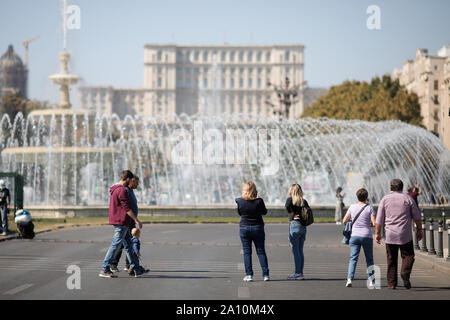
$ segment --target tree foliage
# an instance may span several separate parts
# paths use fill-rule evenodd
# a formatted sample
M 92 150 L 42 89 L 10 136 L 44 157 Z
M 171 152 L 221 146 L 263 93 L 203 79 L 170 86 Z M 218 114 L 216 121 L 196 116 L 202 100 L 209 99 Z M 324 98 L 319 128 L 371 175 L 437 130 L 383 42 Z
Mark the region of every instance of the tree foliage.
M 7 113 L 12 121 L 20 111 L 25 117 L 33 110 L 42 109 L 46 107 L 46 103 L 42 103 L 37 101 L 23 99 L 19 94 L 9 94 L 0 96 L 0 116 L 3 116 L 3 114 Z
M 331 87 L 329 91 L 326 95 L 322 96 L 313 104 L 305 109 L 302 117 L 310 117 L 314 118 L 325 117 L 344 120 L 357 119 L 369 121 L 400 120 L 415 125 L 422 125 L 422 118 L 420 114 L 420 106 L 418 96 L 414 93 L 409 93 L 404 86 L 401 86 L 398 80 L 392 80 L 390 75 L 384 75 L 381 80 L 379 77 L 372 78 L 371 83 L 356 81 L 346 81 L 339 85 Z

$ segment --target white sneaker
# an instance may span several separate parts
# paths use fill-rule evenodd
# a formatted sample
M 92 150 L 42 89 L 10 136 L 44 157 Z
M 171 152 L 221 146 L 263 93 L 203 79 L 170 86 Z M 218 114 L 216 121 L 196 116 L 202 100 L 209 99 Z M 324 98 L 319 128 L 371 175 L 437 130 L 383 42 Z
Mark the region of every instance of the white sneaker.
M 268 276 L 264 276 L 263 279 L 265 281 L 270 281 L 270 277 Z
M 248 275 L 244 277 L 243 280 L 245 282 L 249 282 L 253 281 L 253 276 L 249 275 Z
M 352 287 L 352 280 L 350 279 L 348 279 L 346 285 L 346 287 Z

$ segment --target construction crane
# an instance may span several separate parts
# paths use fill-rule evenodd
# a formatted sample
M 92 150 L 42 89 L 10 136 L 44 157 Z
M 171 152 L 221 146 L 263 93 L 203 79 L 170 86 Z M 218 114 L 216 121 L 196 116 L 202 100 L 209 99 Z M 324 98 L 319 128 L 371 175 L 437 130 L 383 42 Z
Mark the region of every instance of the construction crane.
M 40 38 L 39 34 L 38 36 L 35 37 L 27 40 L 23 42 L 23 44 L 25 48 L 25 65 L 27 69 L 28 67 L 28 47 L 29 43 L 36 40 Z

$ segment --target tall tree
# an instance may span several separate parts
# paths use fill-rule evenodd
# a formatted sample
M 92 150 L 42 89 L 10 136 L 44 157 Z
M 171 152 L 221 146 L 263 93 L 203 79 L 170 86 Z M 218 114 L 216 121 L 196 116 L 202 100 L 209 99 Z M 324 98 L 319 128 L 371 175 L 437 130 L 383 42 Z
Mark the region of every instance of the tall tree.
M 400 120 L 415 125 L 422 125 L 422 118 L 420 114 L 420 106 L 418 96 L 414 93 L 408 92 L 404 86 L 401 86 L 398 80 L 392 80 L 390 75 L 384 75 L 381 79 L 378 77 L 373 78 L 370 83 L 357 81 L 346 81 L 339 85 L 331 87 L 328 93 L 320 98 L 313 104 L 305 109 L 302 117 L 311 117 L 315 118 L 324 117 L 347 120 L 353 119 L 357 119 L 369 121 Z
M 0 96 L 0 116 L 3 116 L 3 114 L 7 113 L 12 121 L 20 111 L 25 117 L 33 110 L 45 108 L 47 104 L 36 101 L 23 99 L 20 95 L 16 94 L 9 94 Z

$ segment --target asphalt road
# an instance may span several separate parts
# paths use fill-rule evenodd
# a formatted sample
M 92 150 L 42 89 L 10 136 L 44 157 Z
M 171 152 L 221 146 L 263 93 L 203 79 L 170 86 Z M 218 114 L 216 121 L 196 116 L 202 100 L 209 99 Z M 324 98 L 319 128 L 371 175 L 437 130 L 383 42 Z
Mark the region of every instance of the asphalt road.
M 112 237 L 112 226 L 66 229 L 40 234 L 33 240 L 11 240 L 0 243 L 0 299 L 127 299 L 200 300 L 298 299 L 450 299 L 450 275 L 432 270 L 416 259 L 411 279 L 413 289 L 404 290 L 400 276 L 398 290 L 387 290 L 386 275 L 386 261 L 384 245 L 374 244 L 375 264 L 381 268 L 381 290 L 369 290 L 366 286 L 365 258 L 362 250 L 352 289 L 345 286 L 349 255 L 349 247 L 340 243 L 342 226 L 331 224 L 315 224 L 309 227 L 305 247 L 305 281 L 288 281 L 287 277 L 293 272 L 293 260 L 288 241 L 288 224 L 266 224 L 266 246 L 271 278 L 269 282 L 262 281 L 261 269 L 255 251 L 253 255 L 254 283 L 243 283 L 244 271 L 241 244 L 238 234 L 239 226 L 235 224 L 145 224 L 142 232 L 141 247 L 144 264 L 152 270 L 145 278 L 131 278 L 122 270 L 117 279 L 100 278 L 98 274 Z M 71 264 L 80 267 L 80 289 L 69 289 L 66 283 L 76 283 L 66 271 Z

